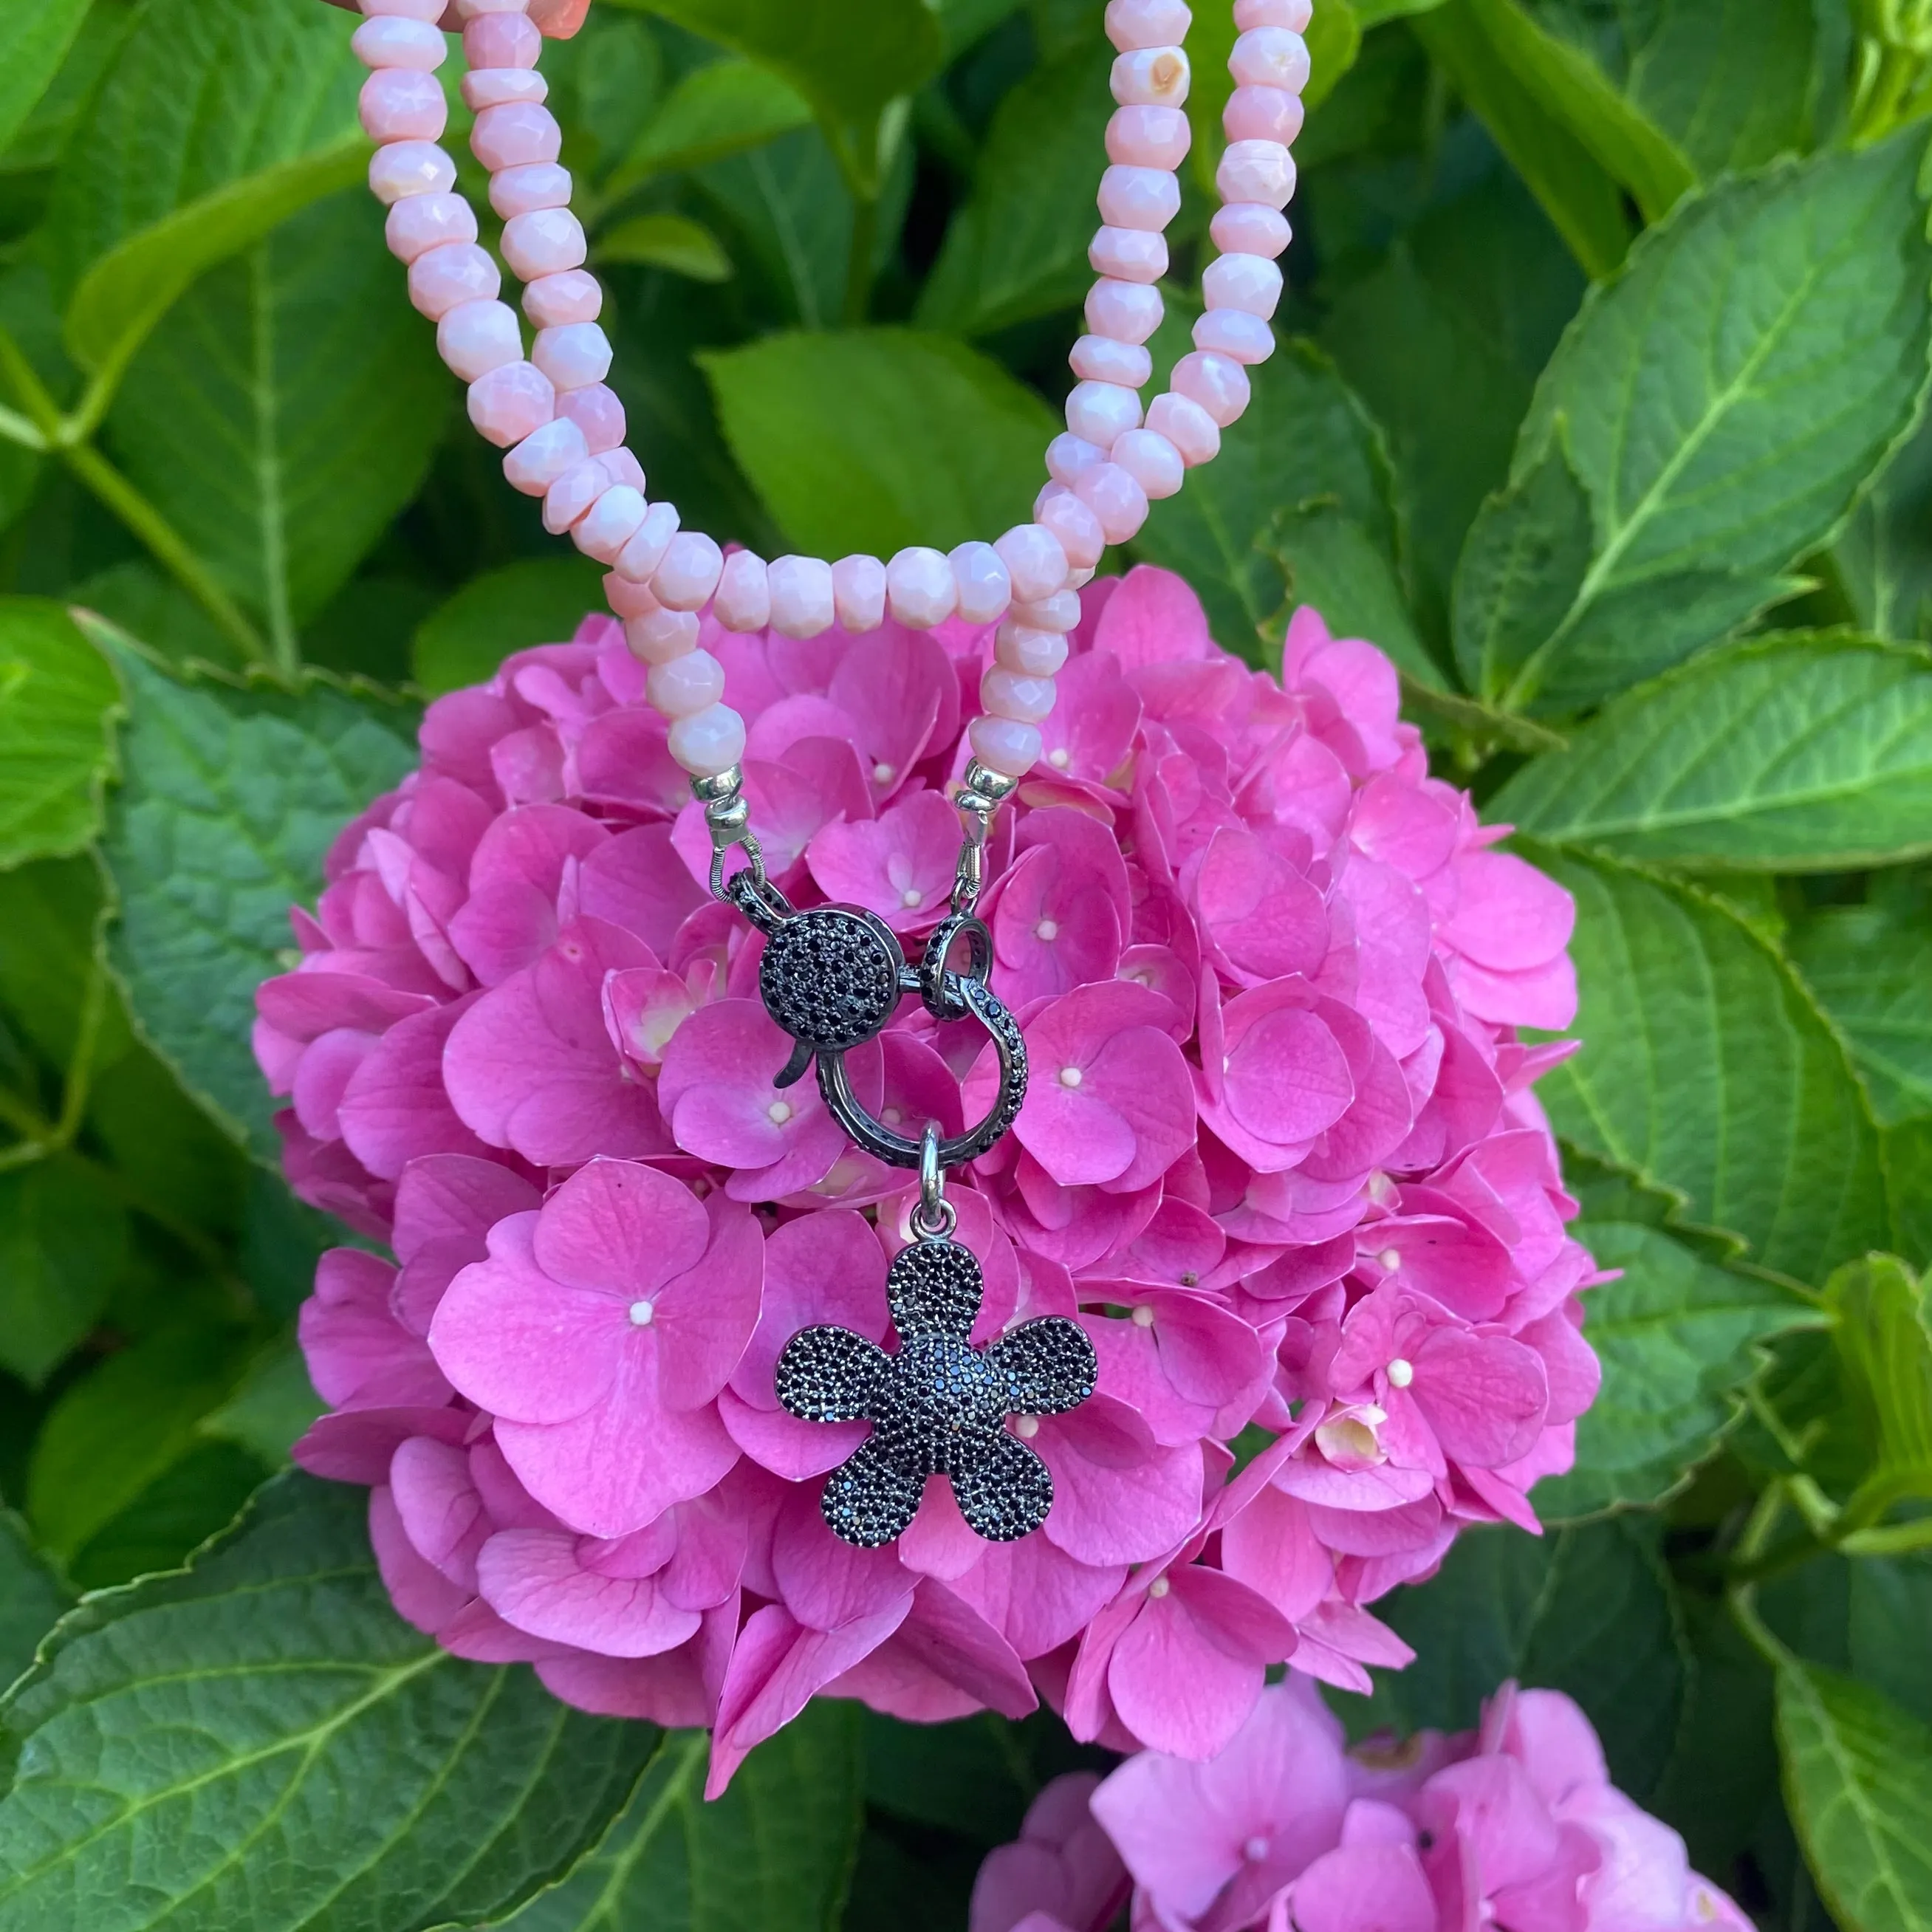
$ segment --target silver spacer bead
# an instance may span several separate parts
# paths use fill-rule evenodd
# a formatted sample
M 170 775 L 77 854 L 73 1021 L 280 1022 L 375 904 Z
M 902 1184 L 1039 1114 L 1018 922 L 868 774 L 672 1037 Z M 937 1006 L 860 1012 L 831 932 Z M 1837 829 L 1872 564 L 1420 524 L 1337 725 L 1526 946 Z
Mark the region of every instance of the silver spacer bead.
M 741 766 L 734 765 L 714 776 L 693 777 L 691 782 L 694 796 L 708 807 L 716 802 L 726 802 L 736 797 L 742 787 L 743 775 Z

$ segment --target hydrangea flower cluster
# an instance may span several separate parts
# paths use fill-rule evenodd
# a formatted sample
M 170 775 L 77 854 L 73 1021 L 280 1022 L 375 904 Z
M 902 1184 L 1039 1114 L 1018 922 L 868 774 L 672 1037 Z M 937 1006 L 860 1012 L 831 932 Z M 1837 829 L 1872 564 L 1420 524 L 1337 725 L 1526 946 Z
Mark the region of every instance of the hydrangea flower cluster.
M 1071 1413 L 1010 1420 L 1052 1470 L 1056 1500 L 1041 1532 L 997 1547 L 972 1534 L 941 1482 L 896 1545 L 856 1551 L 825 1529 L 818 1492 L 868 1426 L 801 1423 L 778 1406 L 772 1370 L 786 1340 L 812 1323 L 887 1340 L 885 1269 L 909 1238 L 909 1178 L 853 1148 L 808 1083 L 776 1089 L 789 1046 L 756 997 L 760 936 L 706 890 L 710 840 L 616 623 L 599 618 L 428 709 L 419 768 L 336 841 L 317 911 L 294 914 L 301 964 L 261 988 L 256 1039 L 298 1192 L 392 1249 L 326 1256 L 302 1328 L 313 1378 L 332 1408 L 298 1449 L 312 1471 L 371 1486 L 374 1544 L 402 1613 L 464 1656 L 530 1660 L 556 1695 L 592 1709 L 714 1728 L 714 1790 L 748 1750 L 823 1692 L 917 1720 L 1053 1704 L 1080 1738 L 1205 1757 L 1240 1729 L 1274 1664 L 1352 1687 L 1409 1653 L 1366 1606 L 1437 1564 L 1463 1524 L 1501 1519 L 1534 1528 L 1531 1484 L 1567 1464 L 1598 1378 L 1576 1295 L 1593 1279 L 1531 1083 L 1566 1049 L 1519 1037 L 1571 1019 L 1570 903 L 1428 769 L 1385 657 L 1298 614 L 1276 679 L 1219 650 L 1187 586 L 1146 567 L 1088 586 L 1040 764 L 998 821 L 982 909 L 1034 1072 L 1016 1130 L 951 1195 L 987 1283 L 974 1344 L 1043 1313 L 1077 1318 L 1098 1352 L 1099 1390 Z M 795 903 L 855 902 L 915 937 L 944 912 L 959 834 L 950 798 L 992 630 L 730 634 L 706 616 L 704 634 L 749 725 L 746 788 L 769 868 Z M 848 1064 L 865 1102 L 888 1124 L 976 1118 L 993 1073 L 978 1028 L 940 1026 L 915 1000 Z
M 1225 1753 L 1206 1766 L 1150 1751 L 1131 1758 L 1105 1778 L 1078 1772 L 1053 1780 L 1030 1807 L 1019 1839 L 990 1853 L 975 1883 L 969 1932 L 1102 1932 L 1131 1893 L 1136 1932 L 1469 1932 L 1490 1925 L 1535 1932 L 1750 1932 L 1751 1922 L 1724 1894 L 1690 1869 L 1682 1838 L 1612 1786 L 1599 1741 L 1584 1713 L 1563 1694 L 1504 1684 L 1486 1706 L 1479 1730 L 1451 1736 L 1426 1731 L 1400 1744 L 1384 1738 L 1345 1752 L 1341 1726 L 1304 1678 L 1268 1688 Z

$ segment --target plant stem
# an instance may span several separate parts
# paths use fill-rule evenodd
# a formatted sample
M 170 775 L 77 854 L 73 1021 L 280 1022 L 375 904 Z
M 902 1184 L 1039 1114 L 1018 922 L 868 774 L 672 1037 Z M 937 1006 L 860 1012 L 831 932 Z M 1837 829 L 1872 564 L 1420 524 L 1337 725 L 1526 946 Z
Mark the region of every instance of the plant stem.
M 878 236 L 878 197 L 855 195 L 855 213 L 842 317 L 846 327 L 862 327 L 868 318 L 872 280 L 872 262 Z

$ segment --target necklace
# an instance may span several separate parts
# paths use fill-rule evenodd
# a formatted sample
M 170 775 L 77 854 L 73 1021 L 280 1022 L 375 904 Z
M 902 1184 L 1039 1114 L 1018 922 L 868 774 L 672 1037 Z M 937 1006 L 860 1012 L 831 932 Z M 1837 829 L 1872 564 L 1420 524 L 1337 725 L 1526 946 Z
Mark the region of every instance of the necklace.
M 1142 412 L 1168 256 L 1163 232 L 1180 206 L 1176 171 L 1190 148 L 1184 0 L 1111 0 L 1105 23 L 1116 55 L 1086 326 L 1070 358 L 1076 380 L 1032 518 L 992 541 L 836 560 L 725 552 L 646 491 L 614 392 L 601 302 L 537 62 L 542 40 L 524 0 L 458 0 L 472 152 L 489 171 L 500 247 L 537 333 L 530 350 L 444 149 L 442 0 L 362 0 L 362 125 L 377 146 L 369 172 L 415 306 L 436 323 L 439 352 L 468 386 L 467 412 L 518 490 L 542 500 L 544 526 L 610 568 L 604 586 L 703 812 L 712 844 L 710 888 L 761 932 L 760 997 L 794 1046 L 780 1087 L 814 1067 L 826 1105 L 856 1146 L 921 1176 L 912 1244 L 893 1264 L 886 1289 L 902 1348 L 895 1356 L 844 1328 L 808 1328 L 788 1343 L 776 1370 L 778 1399 L 793 1414 L 816 1421 L 871 1420 L 871 1437 L 828 1480 L 821 1508 L 835 1534 L 865 1548 L 891 1542 L 910 1523 L 928 1475 L 946 1475 L 968 1522 L 988 1540 L 1011 1541 L 1040 1526 L 1053 1500 L 1046 1466 L 1002 1425 L 1007 1415 L 1060 1413 L 1093 1393 L 1098 1366 L 1085 1331 L 1063 1316 L 1026 1322 L 982 1351 L 969 1343 L 983 1285 L 944 1193 L 944 1172 L 988 1153 L 1012 1126 L 1025 1098 L 1028 1063 L 1019 1024 L 990 988 L 993 943 L 976 911 L 994 816 L 1036 764 L 1084 586 L 1107 546 L 1131 540 L 1156 500 L 1174 494 L 1246 407 L 1249 368 L 1270 354 L 1294 170 L 1312 0 L 1234 0 L 1235 41 L 1203 312 L 1166 391 Z M 962 834 L 948 911 L 913 964 L 884 920 L 854 906 L 794 907 L 766 873 L 743 792 L 744 722 L 725 702 L 723 665 L 698 643 L 705 606 L 726 630 L 808 638 L 828 629 L 932 628 L 953 616 L 999 627 L 957 794 Z M 1000 1074 L 985 1118 L 956 1137 L 906 1136 L 868 1112 L 847 1077 L 844 1056 L 884 1031 L 903 998 L 916 995 L 938 1022 L 975 1021 L 987 1034 Z

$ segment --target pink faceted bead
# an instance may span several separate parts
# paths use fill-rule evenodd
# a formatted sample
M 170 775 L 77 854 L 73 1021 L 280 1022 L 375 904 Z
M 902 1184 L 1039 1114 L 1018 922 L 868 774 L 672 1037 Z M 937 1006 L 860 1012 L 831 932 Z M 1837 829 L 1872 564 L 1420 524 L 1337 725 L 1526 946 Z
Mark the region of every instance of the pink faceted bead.
M 556 480 L 544 494 L 543 523 L 550 535 L 560 535 L 572 528 L 614 482 L 604 464 L 596 458 L 588 458 Z
M 370 161 L 368 178 L 372 193 L 386 206 L 416 195 L 447 195 L 455 184 L 456 171 L 453 160 L 432 141 L 402 140 L 379 147 Z
M 1191 13 L 1182 0 L 1111 0 L 1106 10 L 1105 28 L 1108 40 L 1120 52 L 1178 43 L 1184 40 L 1191 22 Z
M 770 621 L 770 598 L 765 560 L 748 550 L 739 550 L 725 556 L 713 602 L 712 614 L 727 630 L 742 634 L 764 630 Z M 722 693 L 714 693 L 701 701 L 706 703 Z
M 1150 379 L 1152 364 L 1151 355 L 1145 347 L 1122 343 L 1103 335 L 1088 334 L 1078 338 L 1070 356 L 1070 364 L 1076 376 L 1082 379 L 1138 389 Z
M 1143 410 L 1136 389 L 1118 383 L 1082 380 L 1070 392 L 1065 406 L 1066 420 L 1072 434 L 1108 451 L 1116 438 L 1141 423 Z
M 574 268 L 540 275 L 529 282 L 524 292 L 523 306 L 528 317 L 540 328 L 596 320 L 602 310 L 602 290 L 596 278 L 581 268 Z
M 1180 209 L 1180 188 L 1173 172 L 1156 167 L 1111 166 L 1102 172 L 1096 202 L 1103 221 L 1110 226 L 1154 232 L 1164 230 Z
M 566 418 L 556 418 L 537 428 L 507 454 L 503 462 L 504 474 L 512 487 L 524 494 L 542 496 L 557 478 L 586 460 L 590 454 L 580 429 Z
M 576 423 L 584 432 L 591 454 L 600 455 L 616 450 L 623 440 L 627 422 L 621 400 L 608 386 L 600 382 L 572 388 L 559 395 L 556 412 Z
M 573 541 L 580 552 L 598 562 L 612 564 L 642 523 L 647 506 L 642 493 L 628 483 L 618 482 L 607 488 L 572 530 Z
M 400 17 L 430 22 L 440 20 L 445 10 L 442 0 L 357 0 L 361 12 L 370 17 Z
M 1130 345 L 1143 345 L 1158 328 L 1164 312 L 1163 299 L 1158 287 L 1135 281 L 1103 279 L 1095 283 L 1086 300 L 1084 314 L 1089 332 Z
M 495 368 L 523 358 L 521 334 L 515 312 L 499 300 L 473 300 L 452 308 L 438 321 L 437 351 L 446 365 L 464 382 L 473 382 Z
M 982 542 L 968 542 L 954 548 L 949 558 L 957 590 L 957 615 L 966 622 L 980 626 L 995 620 L 1004 612 L 1011 598 L 1010 580 L 1005 565 L 992 545 Z
M 1229 140 L 1264 139 L 1291 146 L 1302 131 L 1306 112 L 1300 95 L 1274 86 L 1244 86 L 1234 90 L 1223 110 L 1223 130 Z
M 392 205 L 386 221 L 386 239 L 392 254 L 410 264 L 428 251 L 451 243 L 474 243 L 478 236 L 476 216 L 466 200 L 458 194 L 414 195 Z
M 986 714 L 973 720 L 968 728 L 968 737 L 974 756 L 993 770 L 1013 778 L 1023 778 L 1040 760 L 1042 747 L 1041 735 L 1036 725 Z
M 1280 88 L 1299 94 L 1310 79 L 1310 58 L 1306 44 L 1299 33 L 1276 27 L 1261 27 L 1244 32 L 1238 36 L 1228 60 L 1228 70 L 1239 86 L 1262 86 Z
M 676 719 L 693 716 L 719 702 L 723 697 L 725 681 L 723 665 L 709 651 L 698 648 L 652 666 L 646 680 L 646 696 L 653 707 L 668 718 Z M 740 631 L 764 628 L 760 626 L 728 626 Z
M 998 665 L 1030 677 L 1051 678 L 1064 667 L 1070 649 L 1064 634 L 1054 632 L 1035 629 L 1008 622 L 1000 626 L 996 636 L 994 656 Z
M 1080 472 L 1107 459 L 1107 451 L 1069 431 L 1055 436 L 1047 447 L 1046 458 L 1049 474 L 1059 483 L 1068 486 Z
M 723 569 L 724 556 L 716 542 L 700 532 L 681 531 L 668 543 L 663 560 L 652 579 L 652 589 L 662 603 L 671 610 L 695 611 L 710 599 L 716 588 Z
M 1221 438 L 1218 424 L 1199 403 L 1169 391 L 1157 397 L 1148 410 L 1147 428 L 1168 440 L 1180 453 L 1184 463 L 1192 468 L 1210 461 L 1219 453 Z
M 610 366 L 613 352 L 607 336 L 596 322 L 567 325 L 538 332 L 530 358 L 548 375 L 560 392 L 602 383 Z
M 1118 463 L 1110 461 L 1084 473 L 1072 486 L 1074 494 L 1096 514 L 1108 544 L 1123 544 L 1132 540 L 1145 522 L 1149 506 L 1146 494 L 1132 476 Z
M 539 73 L 515 67 L 473 69 L 463 77 L 460 88 L 465 105 L 474 112 L 490 107 L 517 104 L 542 104 L 548 98 L 548 81 Z
M 602 582 L 606 598 L 612 610 L 622 620 L 648 616 L 662 609 L 646 584 L 634 583 L 614 569 L 606 573 Z
M 1036 523 L 1016 525 L 997 540 L 994 546 L 1008 569 L 1014 602 L 1036 602 L 1058 594 L 1066 580 L 1068 561 L 1063 548 L 1051 532 Z
M 505 220 L 541 209 L 567 207 L 572 192 L 572 178 L 568 170 L 554 163 L 538 163 L 500 170 L 490 178 L 488 195 L 494 210 Z
M 916 631 L 932 629 L 952 614 L 957 604 L 957 589 L 950 561 L 943 553 L 928 547 L 913 546 L 898 551 L 886 565 L 886 595 L 893 620 Z
M 714 776 L 732 768 L 742 758 L 746 742 L 745 724 L 738 713 L 721 703 L 673 723 L 668 736 L 669 749 L 676 762 L 694 776 Z
M 461 18 L 466 21 L 478 17 L 496 14 L 518 14 L 526 11 L 531 0 L 455 0 L 456 10 Z
M 1107 541 L 1098 518 L 1067 485 L 1055 482 L 1047 485 L 1036 497 L 1034 507 L 1035 521 L 1059 543 L 1072 570 L 1087 572 L 1099 562 Z
M 1170 378 L 1174 391 L 1201 405 L 1221 428 L 1231 425 L 1245 411 L 1251 396 L 1250 384 L 1243 367 L 1223 356 L 1214 352 L 1198 351 L 1180 358 Z
M 542 41 L 541 32 L 520 11 L 486 15 L 472 19 L 462 30 L 465 63 L 470 70 L 520 68 L 533 70 L 540 58 Z
M 1055 688 L 1052 677 L 1033 677 L 996 664 L 983 674 L 980 694 L 987 713 L 1023 723 L 1037 724 L 1050 714 L 1054 706 Z
M 770 594 L 771 628 L 782 635 L 800 640 L 817 636 L 831 628 L 836 618 L 836 607 L 832 566 L 820 560 L 793 554 L 774 560 L 765 572 Z
M 1274 335 L 1267 321 L 1256 315 L 1235 308 L 1209 308 L 1194 324 L 1192 338 L 1198 349 L 1220 354 L 1249 367 L 1263 362 L 1274 352 Z
M 500 290 L 501 276 L 493 257 L 476 243 L 454 242 L 429 250 L 410 265 L 408 277 L 409 298 L 419 313 L 436 320 L 462 302 L 495 298 Z
M 472 424 L 487 440 L 499 448 L 508 448 L 552 420 L 556 411 L 553 385 L 531 362 L 520 359 L 499 365 L 470 385 L 467 394 L 467 411 Z
M 379 143 L 409 140 L 436 141 L 447 124 L 447 104 L 440 86 L 432 74 L 410 68 L 394 68 L 373 71 L 364 82 L 358 103 L 361 123 L 369 139 Z
M 620 446 L 603 451 L 601 458 L 615 482 L 626 484 L 643 494 L 646 491 L 646 481 L 642 466 L 628 448 Z
M 1118 108 L 1110 118 L 1106 136 L 1106 148 L 1109 160 L 1117 164 L 1172 171 L 1184 160 L 1191 146 L 1191 126 L 1184 111 L 1168 107 L 1132 106 Z
M 1312 0 L 1234 0 L 1234 22 L 1238 31 L 1244 32 L 1262 27 L 1280 27 L 1299 33 L 1306 32 L 1312 18 Z
M 447 55 L 447 44 L 442 35 L 431 22 L 397 16 L 367 18 L 351 37 L 351 48 L 364 64 L 372 69 L 406 68 L 432 73 L 442 64 Z
M 1124 106 L 1181 106 L 1187 98 L 1190 78 L 1190 66 L 1184 48 L 1176 44 L 1120 53 L 1112 64 L 1109 81 L 1115 102 Z
M 1010 620 L 1017 625 L 1064 634 L 1072 632 L 1078 626 L 1082 618 L 1081 600 L 1075 590 L 1064 589 L 1047 597 L 1024 603 L 1016 602 L 1009 612 Z
M 1097 230 L 1088 250 L 1088 260 L 1096 274 L 1121 281 L 1152 284 L 1166 274 L 1168 262 L 1168 247 L 1162 236 L 1142 230 L 1103 226 Z
M 668 662 L 695 649 L 701 631 L 700 621 L 694 614 L 672 611 L 658 607 L 650 613 L 626 622 L 626 644 L 634 656 L 644 662 L 654 665 Z
M 884 622 L 888 577 L 886 566 L 877 557 L 856 554 L 837 560 L 832 566 L 836 615 L 841 627 L 849 633 L 862 634 L 877 628 Z
M 587 243 L 579 219 L 566 208 L 537 210 L 513 218 L 503 226 L 500 246 L 505 260 L 520 280 L 526 283 L 581 266 L 587 254 Z
M 1179 449 L 1165 436 L 1151 429 L 1142 428 L 1127 433 L 1116 442 L 1112 453 L 1113 462 L 1133 478 L 1149 500 L 1164 499 L 1178 493 L 1184 478 L 1185 464 Z
M 1278 210 L 1257 203 L 1231 203 L 1218 210 L 1210 220 L 1210 232 L 1215 247 L 1222 252 L 1276 258 L 1286 249 L 1293 236 L 1287 218 Z
M 526 104 L 511 104 L 484 110 L 477 116 L 470 134 L 470 146 L 477 159 L 491 170 L 542 162 L 556 162 L 560 149 L 561 130 L 554 117 L 544 106 Z
M 1274 315 L 1282 290 L 1282 274 L 1274 260 L 1264 256 L 1230 253 L 1223 254 L 1208 266 L 1202 278 L 1203 298 L 1210 310 L 1238 310 L 1265 320 Z
M 1288 148 L 1277 141 L 1240 140 L 1231 142 L 1224 152 L 1216 175 L 1216 186 L 1224 202 L 1259 202 L 1277 209 L 1284 207 L 1293 194 L 1296 181 L 1295 164 Z
M 641 587 L 647 586 L 656 574 L 680 527 L 680 516 L 674 506 L 665 502 L 651 503 L 638 530 L 615 560 L 617 574 Z

